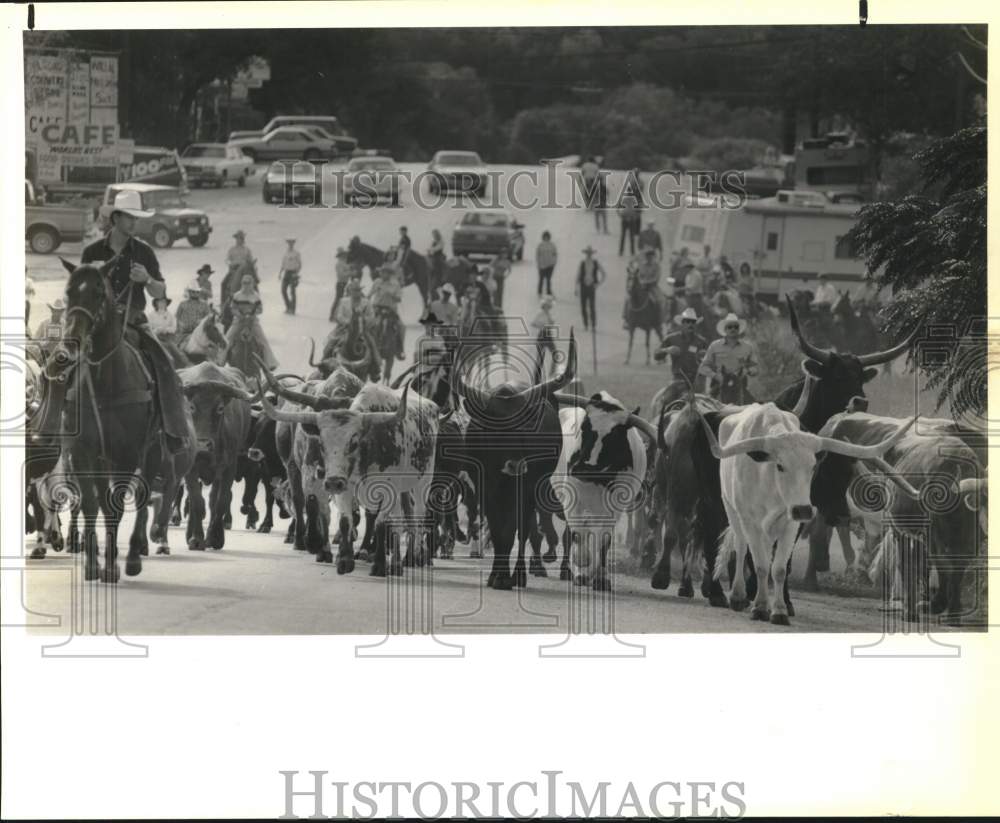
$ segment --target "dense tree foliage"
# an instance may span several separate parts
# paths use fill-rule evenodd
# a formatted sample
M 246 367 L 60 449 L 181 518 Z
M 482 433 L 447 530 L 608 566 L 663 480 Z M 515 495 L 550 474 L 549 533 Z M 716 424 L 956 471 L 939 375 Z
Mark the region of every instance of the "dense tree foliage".
M 126 133 L 142 141 L 182 143 L 192 135 L 191 104 L 200 88 L 214 79 L 230 79 L 254 53 L 269 60 L 273 78 L 250 97 L 262 123 L 275 113 L 334 112 L 365 145 L 390 148 L 399 158 L 422 159 L 440 145 L 479 148 L 491 161 L 536 160 L 543 156 L 595 151 L 626 165 L 718 153 L 703 142 L 726 138 L 762 140 L 790 152 L 797 122 L 804 119 L 813 131 L 839 117 L 873 142 L 877 167 L 892 136 L 901 131 L 944 135 L 972 122 L 972 97 L 979 89 L 958 60 L 960 51 L 985 75 L 985 52 L 969 51 L 969 37 L 957 26 L 868 26 L 835 27 L 533 28 L 369 30 L 167 31 L 28 33 L 25 41 L 121 51 Z
M 987 200 L 987 143 L 985 126 L 966 128 L 929 146 L 916 157 L 926 185 L 923 193 L 864 206 L 852 236 L 880 288 L 892 288 L 894 300 L 886 310 L 886 330 L 898 336 L 913 329 L 915 324 L 940 325 L 937 334 L 945 346 L 918 358 L 918 366 L 928 378 L 928 388 L 939 389 L 939 406 L 949 401 L 955 415 L 986 413 L 986 339 L 984 335 L 987 301 Z

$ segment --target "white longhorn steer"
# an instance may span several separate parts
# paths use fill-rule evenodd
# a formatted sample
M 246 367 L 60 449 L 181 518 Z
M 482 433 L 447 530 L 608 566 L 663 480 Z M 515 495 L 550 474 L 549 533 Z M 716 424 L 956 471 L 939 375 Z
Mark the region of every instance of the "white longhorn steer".
M 891 436 L 877 444 L 864 446 L 803 432 L 798 417 L 770 403 L 750 405 L 720 421 L 718 440 L 704 416 L 702 421 L 710 447 L 720 462 L 721 491 L 731 530 L 730 539 L 722 538 L 736 554 L 736 569 L 742 571 L 748 546 L 757 572 L 757 592 L 751 615 L 755 619 L 788 626 L 789 617 L 783 594 L 787 564 L 801 524 L 812 520 L 815 512 L 810 500 L 810 487 L 818 452 L 827 452 L 876 461 L 903 436 L 914 421 L 904 422 Z M 730 604 L 733 610 L 741 611 L 748 605 L 744 576 L 738 570 L 732 582 Z M 715 573 L 719 577 L 730 552 L 722 551 L 717 558 Z M 768 568 L 775 596 L 769 599 Z
M 278 411 L 263 397 L 265 412 L 276 420 L 300 425 L 306 434 L 317 436 L 322 444 L 325 488 L 332 494 L 340 516 L 341 546 L 350 543 L 351 514 L 358 502 L 368 511 L 378 510 L 375 525 L 380 531 L 371 575 L 385 576 L 385 522 L 402 512 L 418 523 L 426 523 L 427 492 L 434 474 L 434 456 L 438 425 L 438 405 L 418 395 L 408 396 L 409 384 L 401 394 L 381 384 L 368 383 L 353 399 L 349 408 L 318 411 Z M 388 572 L 395 575 L 402 572 L 398 549 L 394 544 Z

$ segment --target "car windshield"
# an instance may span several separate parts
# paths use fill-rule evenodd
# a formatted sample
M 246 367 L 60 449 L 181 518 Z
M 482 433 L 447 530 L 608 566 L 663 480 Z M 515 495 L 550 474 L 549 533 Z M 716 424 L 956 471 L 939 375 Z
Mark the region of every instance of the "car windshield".
M 463 166 L 469 166 L 482 165 L 482 161 L 476 153 L 445 153 L 438 156 L 437 162 L 442 165 Z
M 326 140 L 332 140 L 331 134 L 324 128 L 316 126 L 312 126 L 306 129 L 309 134 L 314 137 Z
M 463 218 L 461 225 L 497 228 L 506 228 L 509 223 L 508 215 L 493 213 L 467 213 Z
M 182 157 L 193 158 L 203 157 L 210 158 L 225 158 L 225 147 L 219 146 L 202 146 L 194 145 L 187 148 L 183 153 Z
M 366 170 L 394 170 L 394 164 L 392 160 L 386 159 L 377 160 L 367 159 L 352 160 L 348 168 L 349 171 L 354 172 Z
M 143 204 L 143 208 L 149 210 L 154 210 L 174 208 L 183 208 L 187 205 L 181 197 L 179 192 L 175 190 L 164 190 L 160 191 L 153 191 L 144 193 L 142 197 Z

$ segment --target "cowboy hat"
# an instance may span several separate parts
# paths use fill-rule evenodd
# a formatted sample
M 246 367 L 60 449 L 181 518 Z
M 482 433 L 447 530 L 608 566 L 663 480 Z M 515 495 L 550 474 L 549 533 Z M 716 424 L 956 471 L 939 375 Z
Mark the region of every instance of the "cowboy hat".
M 165 301 L 165 305 L 168 306 L 172 303 L 172 299 L 166 296 L 158 297 L 153 298 L 154 306 L 157 301 Z
M 64 311 L 66 308 L 66 304 L 64 298 L 59 297 L 52 303 L 47 304 L 50 309 L 54 311 Z
M 442 322 L 433 311 L 428 310 L 420 319 L 419 323 L 423 325 L 440 325 Z
M 702 318 L 699 317 L 693 307 L 687 307 L 681 314 L 674 317 L 674 323 L 680 325 L 682 321 L 687 320 L 696 322 L 700 322 Z
M 190 282 L 184 291 L 185 295 L 204 296 L 204 291 L 196 278 Z
M 215 273 L 209 264 L 204 264 L 195 272 L 199 275 L 210 275 Z
M 719 335 L 725 336 L 725 329 L 727 325 L 737 324 L 739 327 L 739 334 L 741 335 L 745 333 L 747 326 L 746 321 L 740 318 L 731 311 L 729 314 L 717 323 L 716 330 Z
M 583 249 L 583 253 L 587 254 L 591 254 L 595 253 L 596 250 L 590 245 L 589 245 Z
M 456 292 L 454 286 L 450 283 L 446 283 L 442 285 L 441 290 L 442 294 L 449 294 L 454 296 Z
M 232 236 L 235 238 L 244 238 L 245 240 L 246 235 L 244 231 L 242 229 L 238 229 Z
M 284 242 L 293 244 L 296 242 L 297 238 L 286 238 Z
M 138 219 L 147 218 L 151 218 L 156 214 L 152 211 L 142 210 L 141 194 L 136 191 L 125 190 L 118 193 L 115 198 L 111 213 L 111 215 L 120 212 Z

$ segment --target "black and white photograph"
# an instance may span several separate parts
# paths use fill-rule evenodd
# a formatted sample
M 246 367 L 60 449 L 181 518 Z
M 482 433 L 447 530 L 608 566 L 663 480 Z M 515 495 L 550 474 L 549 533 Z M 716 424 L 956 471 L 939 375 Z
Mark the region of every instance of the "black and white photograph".
M 324 669 L 288 669 L 271 659 L 284 698 L 338 716 L 424 711 L 458 687 L 454 666 L 492 638 L 528 650 L 527 676 L 503 707 L 490 685 L 468 719 L 487 746 L 493 733 L 544 734 L 545 715 L 591 702 L 582 724 L 640 753 L 636 724 L 671 738 L 672 723 L 777 766 L 767 747 L 796 758 L 743 690 L 748 680 L 778 707 L 798 651 L 835 641 L 842 657 L 911 659 L 880 682 L 872 659 L 841 684 L 865 736 L 882 711 L 887 730 L 945 657 L 957 669 L 989 653 L 988 451 L 997 430 L 986 392 L 998 343 L 987 300 L 988 12 L 833 2 L 813 21 L 718 9 L 697 24 L 642 6 L 484 8 L 474 23 L 471 3 L 19 5 L 7 17 L 8 170 L 24 137 L 24 209 L 6 193 L 3 249 L 4 636 L 6 671 L 30 654 L 39 692 L 71 700 L 111 735 L 156 702 L 230 699 L 195 668 L 162 691 L 149 673 L 75 692 L 72 658 L 138 667 L 224 641 L 273 649 L 309 637 L 350 651 Z M 447 769 L 403 812 L 418 816 L 733 816 L 799 808 L 764 803 L 737 767 L 699 794 L 698 773 L 566 774 L 558 787 L 552 761 L 523 760 L 524 774 L 472 804 Z M 252 815 L 359 817 L 401 813 L 376 782 L 389 776 L 357 771 L 323 797 L 317 759 L 288 757 L 288 772 L 267 771 L 271 806 L 231 807 Z M 913 806 L 902 773 L 857 794 L 858 812 L 990 811 L 976 767 L 948 801 L 945 782 L 974 751 L 954 729 L 937 755 L 954 759 L 937 788 L 944 806 Z M 391 666 L 418 688 L 355 689 L 357 667 Z M 716 716 L 676 678 L 695 668 L 727 697 Z M 90 797 L 85 808 L 37 801 L 40 816 L 113 814 Z M 605 666 L 604 687 L 567 677 L 566 665 Z M 162 807 L 120 806 L 133 815 L 185 816 L 180 799 Z M 12 234 L 24 215 L 23 280 Z M 603 728 L 629 711 L 632 737 Z M 846 734 L 828 716 L 813 741 Z M 882 737 L 884 758 L 918 756 Z M 562 665 L 558 688 L 530 673 Z M 925 702 L 909 718 L 937 733 Z M 816 813 L 820 772 L 804 777 Z M 35 807 L 22 795 L 9 808 L 23 817 Z M 536 781 L 536 792 L 515 795 L 516 781 Z

